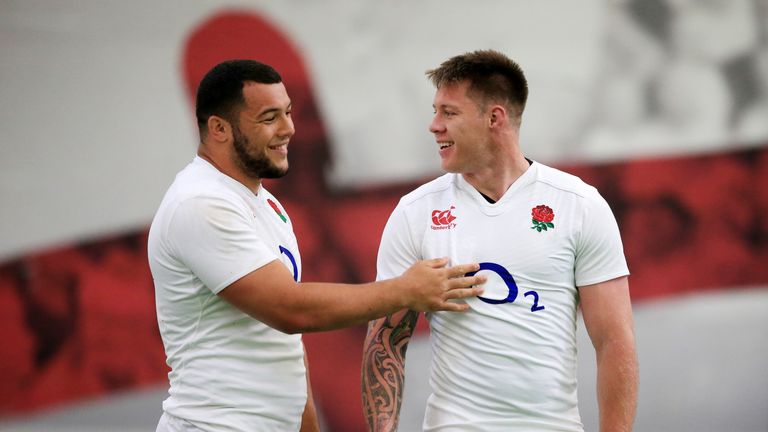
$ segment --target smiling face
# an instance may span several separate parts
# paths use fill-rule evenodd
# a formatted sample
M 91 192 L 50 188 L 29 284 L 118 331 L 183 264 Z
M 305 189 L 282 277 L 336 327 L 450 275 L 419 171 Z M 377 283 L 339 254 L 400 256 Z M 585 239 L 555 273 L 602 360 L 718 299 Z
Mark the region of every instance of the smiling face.
M 482 110 L 477 101 L 468 96 L 467 91 L 469 84 L 466 80 L 461 82 L 445 84 L 439 87 L 435 95 L 433 106 L 435 113 L 429 129 L 433 134 L 439 149 L 442 169 L 448 172 L 466 174 L 475 172 L 489 165 L 493 156 L 490 141 L 489 119 L 487 113 Z
M 243 86 L 244 106 L 237 115 L 237 123 L 232 125 L 233 152 L 232 157 L 236 165 L 246 176 L 256 179 L 283 177 L 287 172 L 289 167 L 288 158 L 288 144 L 295 131 L 291 115 L 291 103 L 283 83 L 267 84 L 248 82 Z

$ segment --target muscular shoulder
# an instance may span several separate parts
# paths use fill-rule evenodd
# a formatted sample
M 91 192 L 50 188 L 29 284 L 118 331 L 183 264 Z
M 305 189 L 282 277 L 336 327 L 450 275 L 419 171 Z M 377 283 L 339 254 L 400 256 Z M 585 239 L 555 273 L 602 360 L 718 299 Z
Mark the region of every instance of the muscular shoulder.
M 197 160 L 179 172 L 164 198 L 165 204 L 174 209 L 183 203 L 195 202 L 199 205 L 210 203 L 238 208 L 243 207 L 244 201 L 232 180 Z
M 455 179 L 456 175 L 448 173 L 444 175 L 424 184 L 402 197 L 398 206 L 402 208 L 410 208 L 420 204 L 424 204 L 440 198 L 443 194 L 450 194 L 455 185 Z
M 241 197 L 234 185 L 228 184 L 227 180 L 211 167 L 207 167 L 199 161 L 195 160 L 181 171 L 177 175 L 164 197 L 154 217 L 150 231 L 151 235 L 163 237 L 170 236 L 172 226 L 182 226 L 186 227 L 202 220 L 219 219 L 230 217 L 245 219 L 252 213 L 246 200 Z
M 431 220 L 431 216 L 434 211 L 447 210 L 454 204 L 455 188 L 455 174 L 446 174 L 418 187 L 402 197 L 393 211 L 387 224 L 389 229 L 384 231 L 385 236 L 394 231 L 408 231 L 416 235 L 424 229 L 426 224 Z
M 537 184 L 551 188 L 555 191 L 567 194 L 571 194 L 577 197 L 587 200 L 601 199 L 601 198 L 596 188 L 588 184 L 578 177 L 563 171 L 539 163 L 538 169 Z

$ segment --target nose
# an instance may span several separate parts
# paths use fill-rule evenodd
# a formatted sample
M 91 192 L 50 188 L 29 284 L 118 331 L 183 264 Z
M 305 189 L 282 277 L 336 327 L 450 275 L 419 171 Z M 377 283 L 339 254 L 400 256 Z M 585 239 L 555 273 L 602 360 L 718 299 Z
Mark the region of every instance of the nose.
M 281 123 L 281 127 L 279 133 L 281 137 L 292 137 L 295 133 L 295 129 L 293 121 L 291 116 L 285 115 Z
M 429 131 L 434 134 L 436 134 L 444 131 L 445 130 L 444 125 L 440 122 L 437 114 L 436 113 L 433 117 L 431 122 L 429 126 Z

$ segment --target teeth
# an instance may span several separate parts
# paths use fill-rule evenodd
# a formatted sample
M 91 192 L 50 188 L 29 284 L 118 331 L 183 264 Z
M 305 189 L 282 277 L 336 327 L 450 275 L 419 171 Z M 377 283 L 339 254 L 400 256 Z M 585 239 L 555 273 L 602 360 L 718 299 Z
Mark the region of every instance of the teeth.
M 455 143 L 451 142 L 438 142 L 440 149 L 444 149 L 449 147 L 453 145 Z

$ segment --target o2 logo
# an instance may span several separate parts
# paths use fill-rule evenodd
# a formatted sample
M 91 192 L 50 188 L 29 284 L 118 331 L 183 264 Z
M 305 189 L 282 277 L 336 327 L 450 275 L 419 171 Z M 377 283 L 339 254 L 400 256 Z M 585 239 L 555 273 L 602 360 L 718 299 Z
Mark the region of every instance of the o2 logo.
M 496 304 L 513 303 L 516 299 L 518 295 L 518 287 L 512 275 L 502 266 L 498 264 L 489 262 L 482 262 L 480 266 L 479 270 L 467 273 L 465 276 L 474 276 L 477 272 L 485 270 L 491 271 L 499 275 L 506 285 L 508 289 L 508 294 L 506 298 L 502 299 L 492 299 L 478 296 L 478 299 L 489 304 Z M 531 312 L 534 312 L 545 309 L 544 305 L 539 306 L 539 294 L 535 291 L 532 290 L 524 293 L 525 298 L 529 296 L 533 297 L 533 304 L 531 307 Z
M 288 257 L 292 265 L 293 277 L 296 282 L 298 282 L 298 269 L 296 261 L 292 253 L 288 249 L 281 245 L 279 247 L 280 252 Z

